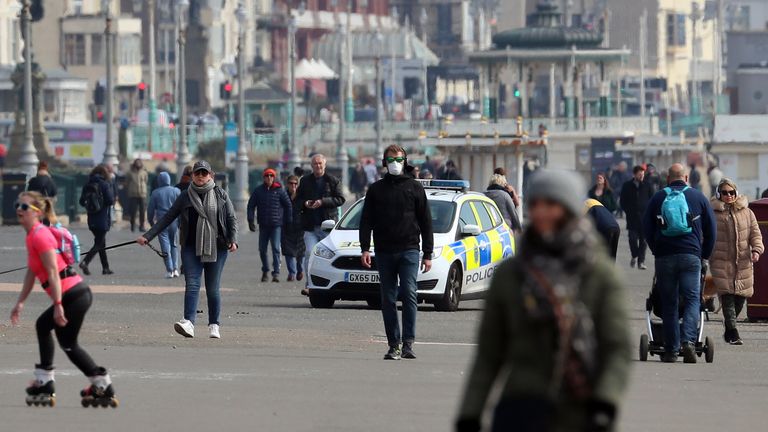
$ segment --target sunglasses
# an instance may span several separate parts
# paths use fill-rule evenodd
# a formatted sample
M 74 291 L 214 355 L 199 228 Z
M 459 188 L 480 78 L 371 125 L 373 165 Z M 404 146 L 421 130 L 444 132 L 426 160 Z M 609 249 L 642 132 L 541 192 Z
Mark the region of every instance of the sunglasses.
M 289 185 L 298 185 L 298 182 L 288 182 Z
M 15 202 L 14 206 L 16 210 L 20 210 L 25 212 L 30 210 L 31 209 L 37 211 L 41 211 L 39 208 L 31 204 L 25 203 Z
M 276 176 L 273 174 L 264 174 L 263 177 L 268 178 L 266 177 L 270 177 L 272 178 Z
M 193 173 L 193 175 L 197 176 L 201 176 L 204 177 L 209 175 L 209 172 L 205 170 L 198 170 Z
M 727 191 L 721 190 L 720 193 L 721 195 L 726 196 L 736 196 L 737 192 L 735 190 L 731 190 Z
M 396 162 L 401 163 L 405 161 L 405 158 L 403 157 L 386 157 L 385 159 L 387 163 L 389 163 Z

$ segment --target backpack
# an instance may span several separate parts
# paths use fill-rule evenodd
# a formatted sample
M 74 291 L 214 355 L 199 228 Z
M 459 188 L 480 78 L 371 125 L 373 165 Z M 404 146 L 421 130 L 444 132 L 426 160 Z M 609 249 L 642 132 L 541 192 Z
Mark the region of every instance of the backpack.
M 104 199 L 100 184 L 97 182 L 90 182 L 84 185 L 79 202 L 86 210 L 86 212 L 90 214 L 100 212 L 104 207 Z
M 47 228 L 55 238 L 59 245 L 56 250 L 56 253 L 61 255 L 66 265 L 71 266 L 80 262 L 81 250 L 79 238 L 60 223 L 57 223 L 52 226 L 41 225 L 38 229 L 43 228 Z
M 691 187 L 687 186 L 682 189 L 675 189 L 668 187 L 664 188 L 666 196 L 661 206 L 661 213 L 660 217 L 662 225 L 661 232 L 664 236 L 672 237 L 681 236 L 691 233 L 692 229 L 690 221 L 691 217 L 688 204 L 684 192 Z

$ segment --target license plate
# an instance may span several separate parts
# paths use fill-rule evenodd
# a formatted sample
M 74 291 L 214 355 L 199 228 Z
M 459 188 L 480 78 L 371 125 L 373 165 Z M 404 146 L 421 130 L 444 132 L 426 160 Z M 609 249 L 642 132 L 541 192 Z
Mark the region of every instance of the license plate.
M 379 283 L 379 273 L 362 273 L 346 272 L 345 275 L 345 281 L 352 283 Z

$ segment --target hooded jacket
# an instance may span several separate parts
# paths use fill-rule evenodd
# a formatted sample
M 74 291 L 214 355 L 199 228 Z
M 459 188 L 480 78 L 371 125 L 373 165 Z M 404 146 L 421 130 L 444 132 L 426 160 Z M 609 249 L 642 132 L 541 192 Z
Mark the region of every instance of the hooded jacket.
M 247 218 L 249 225 L 254 224 L 254 213 L 256 210 L 256 221 L 260 227 L 267 228 L 279 227 L 291 223 L 293 214 L 291 201 L 287 193 L 278 181 L 274 181 L 270 186 L 263 184 L 259 185 L 253 192 L 247 204 Z
M 159 220 L 169 211 L 173 204 L 182 192 L 178 189 L 170 185 L 170 175 L 166 172 L 161 172 L 157 178 L 158 188 L 153 191 L 151 195 L 147 211 L 147 217 L 151 224 Z
M 425 191 L 419 182 L 405 175 L 395 176 L 387 173 L 384 178 L 376 182 L 370 186 L 365 198 L 360 224 L 359 235 L 361 250 L 365 252 L 370 251 L 372 232 L 376 251 L 392 253 L 408 250 L 419 250 L 420 242 L 424 259 L 431 259 L 433 248 L 433 238 L 432 219 Z
M 753 265 L 751 258 L 752 251 L 762 255 L 764 248 L 761 232 L 754 213 L 749 209 L 747 196 L 740 195 L 732 205 L 728 205 L 714 196 L 710 201 L 714 211 L 717 229 L 717 236 L 713 252 L 710 261 L 710 269 L 715 287 L 718 294 L 733 294 L 745 297 L 751 297 L 754 292 Z
M 102 208 L 97 212 L 87 214 L 87 219 L 89 230 L 109 231 L 111 224 L 111 206 L 113 206 L 115 202 L 115 197 L 111 186 L 102 176 L 95 174 L 89 176 L 88 183 L 96 183 L 101 189 L 103 204 Z M 81 206 L 85 204 L 81 192 L 81 196 L 79 202 Z

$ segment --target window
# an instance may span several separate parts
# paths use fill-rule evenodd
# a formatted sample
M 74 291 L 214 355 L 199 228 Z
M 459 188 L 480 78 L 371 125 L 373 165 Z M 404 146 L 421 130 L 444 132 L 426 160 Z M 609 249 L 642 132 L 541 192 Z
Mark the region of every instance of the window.
M 461 230 L 464 226 L 469 225 L 475 225 L 480 226 L 480 225 L 473 212 L 469 202 L 467 202 L 462 205 L 459 217 L 459 229 Z
M 98 34 L 91 34 L 91 65 L 101 65 L 105 64 L 105 56 L 104 35 Z
M 66 34 L 64 42 L 65 52 L 65 61 L 66 65 L 85 65 L 85 34 Z
M 485 206 L 484 206 L 482 202 L 477 201 L 477 202 L 472 203 L 479 217 L 481 223 L 481 227 L 482 231 L 487 231 L 493 228 L 495 225 Z
M 667 46 L 686 46 L 686 14 L 677 14 L 671 13 L 667 15 Z
M 140 36 L 135 34 L 129 35 L 118 35 L 118 65 L 136 65 L 140 64 L 141 44 Z
M 488 211 L 493 219 L 494 227 L 498 227 L 501 223 L 502 222 L 502 218 L 495 206 L 485 202 L 485 206 Z

